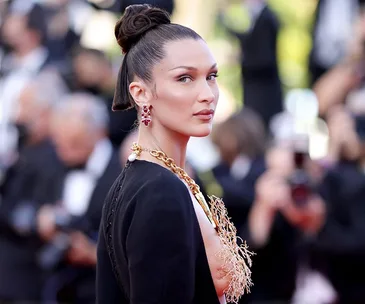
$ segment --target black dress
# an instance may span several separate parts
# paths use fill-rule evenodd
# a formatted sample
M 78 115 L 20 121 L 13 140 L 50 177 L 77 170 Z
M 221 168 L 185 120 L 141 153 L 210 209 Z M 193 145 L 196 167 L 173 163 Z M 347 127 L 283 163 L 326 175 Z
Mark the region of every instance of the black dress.
M 108 195 L 104 206 L 98 246 L 97 281 L 97 303 L 170 304 L 208 303 L 213 304 L 219 303 L 211 275 L 200 229 L 188 189 L 178 177 L 167 169 L 150 162 L 137 160 L 132 163 L 128 162 L 125 168 L 112 187 Z

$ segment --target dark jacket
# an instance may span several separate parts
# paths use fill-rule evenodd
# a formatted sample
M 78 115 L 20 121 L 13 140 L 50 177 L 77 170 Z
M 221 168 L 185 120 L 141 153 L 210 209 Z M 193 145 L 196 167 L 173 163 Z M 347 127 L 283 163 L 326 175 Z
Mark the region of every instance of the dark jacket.
M 46 198 L 42 199 L 37 195 L 37 189 L 44 177 L 51 172 L 62 172 L 63 168 L 57 157 L 54 149 L 52 145 L 49 141 L 44 141 L 39 144 L 23 148 L 20 154 L 18 162 L 9 170 L 6 180 L 1 190 L 3 199 L 0 205 L 0 299 L 6 299 L 14 301 L 35 301 L 40 299 L 40 293 L 42 284 L 43 274 L 36 262 L 36 254 L 42 243 L 33 229 L 27 233 L 21 233 L 15 226 L 14 216 L 21 206 L 27 206 L 27 210 L 35 213 L 43 204 L 49 202 Z
M 95 266 L 76 266 L 63 262 L 47 279 L 44 286 L 45 292 L 42 299 L 50 302 L 56 299 L 62 303 L 95 303 L 95 286 L 96 270 Z M 71 225 L 73 229 L 81 231 L 96 242 L 98 237 L 98 232 L 100 224 L 103 205 L 106 196 L 110 188 L 117 177 L 121 173 L 121 168 L 117 151 L 113 153 L 104 172 L 98 179 L 92 193 L 86 212 Z M 64 187 L 64 183 L 67 172 L 65 170 L 62 174 L 49 176 L 48 183 L 44 183 L 43 191 L 48 197 L 52 197 L 52 202 L 58 202 L 61 198 Z
M 243 81 L 244 101 L 244 105 L 255 111 L 263 120 L 267 127 L 269 122 L 274 115 L 282 111 L 283 107 L 282 92 L 277 62 L 277 40 L 279 29 L 279 22 L 275 15 L 267 5 L 258 17 L 253 26 L 247 33 L 239 33 L 229 30 L 229 32 L 236 36 L 240 43 L 242 58 L 241 64 Z
M 97 283 L 97 303 L 122 303 L 139 304 L 146 303 L 173 304 L 203 303 L 218 304 L 219 302 L 210 272 L 203 241 L 198 222 L 188 189 L 172 172 L 154 163 L 136 160 L 133 164 L 128 162 L 123 172 L 116 181 L 110 191 L 105 203 L 98 246 Z
M 362 274 L 365 272 L 365 175 L 360 166 L 354 162 L 341 162 L 327 174 L 320 191 L 327 204 L 327 220 L 314 246 L 312 260 L 314 267 L 318 268 L 326 274 L 339 294 L 340 299 L 338 303 L 363 303 L 365 296 L 365 280 Z

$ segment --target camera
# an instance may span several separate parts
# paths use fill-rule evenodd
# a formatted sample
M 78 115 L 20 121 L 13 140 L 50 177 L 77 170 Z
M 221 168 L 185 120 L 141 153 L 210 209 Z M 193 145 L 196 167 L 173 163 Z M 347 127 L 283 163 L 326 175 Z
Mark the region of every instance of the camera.
M 12 227 L 17 234 L 21 236 L 26 237 L 37 234 L 37 214 L 38 210 L 37 209 L 32 202 L 28 201 L 23 201 L 13 211 L 10 216 L 10 222 Z
M 354 117 L 355 123 L 355 128 L 356 132 L 359 137 L 359 139 L 363 142 L 365 142 L 365 115 L 359 115 Z
M 50 242 L 41 247 L 39 253 L 38 251 L 37 260 L 39 266 L 46 270 L 55 268 L 62 260 L 70 245 L 70 238 L 68 233 L 72 228 L 72 218 L 68 213 L 55 212 L 55 224 L 58 231 L 54 239 Z M 10 219 L 13 229 L 21 236 L 26 237 L 30 237 L 38 234 L 37 223 L 37 216 L 39 209 L 34 206 L 34 203 L 30 202 L 22 202 L 14 211 L 11 215 Z
M 309 157 L 309 153 L 305 151 L 298 150 L 294 150 L 293 155 L 293 160 L 295 168 L 293 174 L 290 176 L 289 181 L 291 192 L 291 196 L 294 203 L 299 207 L 301 207 L 305 205 L 313 194 L 314 192 L 314 186 L 310 177 L 308 173 L 305 168 L 305 164 Z
M 55 224 L 57 232 L 54 238 L 48 243 L 44 245 L 41 249 L 38 254 L 38 263 L 42 269 L 49 270 L 56 268 L 63 260 L 65 256 L 71 245 L 71 240 L 70 233 L 74 231 L 80 231 L 87 235 L 90 233 L 91 227 L 89 221 L 83 216 L 76 216 L 72 215 L 63 209 L 55 209 Z
M 42 268 L 47 270 L 55 268 L 59 264 L 60 264 L 71 245 L 71 239 L 69 235 L 71 231 L 81 231 L 86 233 L 90 230 L 88 221 L 84 217 L 74 216 L 70 214 L 64 209 L 56 208 L 54 210 L 54 219 L 57 232 L 54 238 L 48 243 L 42 246 L 37 256 L 37 262 Z M 14 211 L 11 215 L 10 219 L 12 227 L 20 236 L 29 237 L 38 234 L 37 223 L 37 216 L 39 209 L 35 207 L 35 204 L 31 202 L 22 202 Z

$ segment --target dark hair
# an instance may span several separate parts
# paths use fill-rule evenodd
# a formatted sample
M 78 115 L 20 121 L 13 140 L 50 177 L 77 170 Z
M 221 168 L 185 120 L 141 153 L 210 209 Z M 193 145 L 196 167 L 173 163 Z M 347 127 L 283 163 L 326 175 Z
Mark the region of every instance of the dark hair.
M 134 4 L 149 4 L 155 6 L 153 7 L 158 7 L 163 9 L 171 14 L 172 14 L 173 11 L 175 6 L 174 4 L 174 0 L 123 0 L 120 8 L 122 13 L 129 5 Z
M 223 122 L 217 125 L 212 134 L 213 141 L 219 148 L 224 144 L 224 140 L 228 138 L 227 134 L 231 134 L 236 142 L 235 148 L 237 148 L 237 151 L 230 151 L 231 154 L 238 154 L 243 153 L 247 156 L 253 158 L 258 157 L 263 155 L 266 147 L 266 133 L 264 125 L 261 119 L 256 112 L 248 108 L 244 108 L 239 112 L 234 114 Z
M 122 50 L 125 55 L 119 72 L 112 109 L 115 110 L 126 110 L 136 105 L 129 91 L 129 85 L 132 79 L 136 76 L 148 82 L 152 80 L 151 72 L 153 65 L 157 63 L 165 56 L 164 47 L 167 42 L 189 38 L 196 39 L 202 39 L 196 32 L 189 28 L 176 24 L 170 23 L 170 17 L 167 12 L 159 8 L 152 7 L 149 5 L 144 4 L 142 5 L 132 5 L 126 8 L 124 15 L 120 18 L 115 27 L 115 36 Z

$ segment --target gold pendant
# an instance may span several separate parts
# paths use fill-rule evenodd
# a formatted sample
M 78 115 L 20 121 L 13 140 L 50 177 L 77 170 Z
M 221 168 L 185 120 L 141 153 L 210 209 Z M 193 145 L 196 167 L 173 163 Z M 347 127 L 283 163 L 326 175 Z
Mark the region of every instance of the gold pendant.
M 202 193 L 201 192 L 197 192 L 199 193 L 194 194 L 195 197 L 198 202 L 203 209 L 208 219 L 212 225 L 214 229 L 218 231 L 218 224 L 217 219 L 214 218 L 206 201 Z

